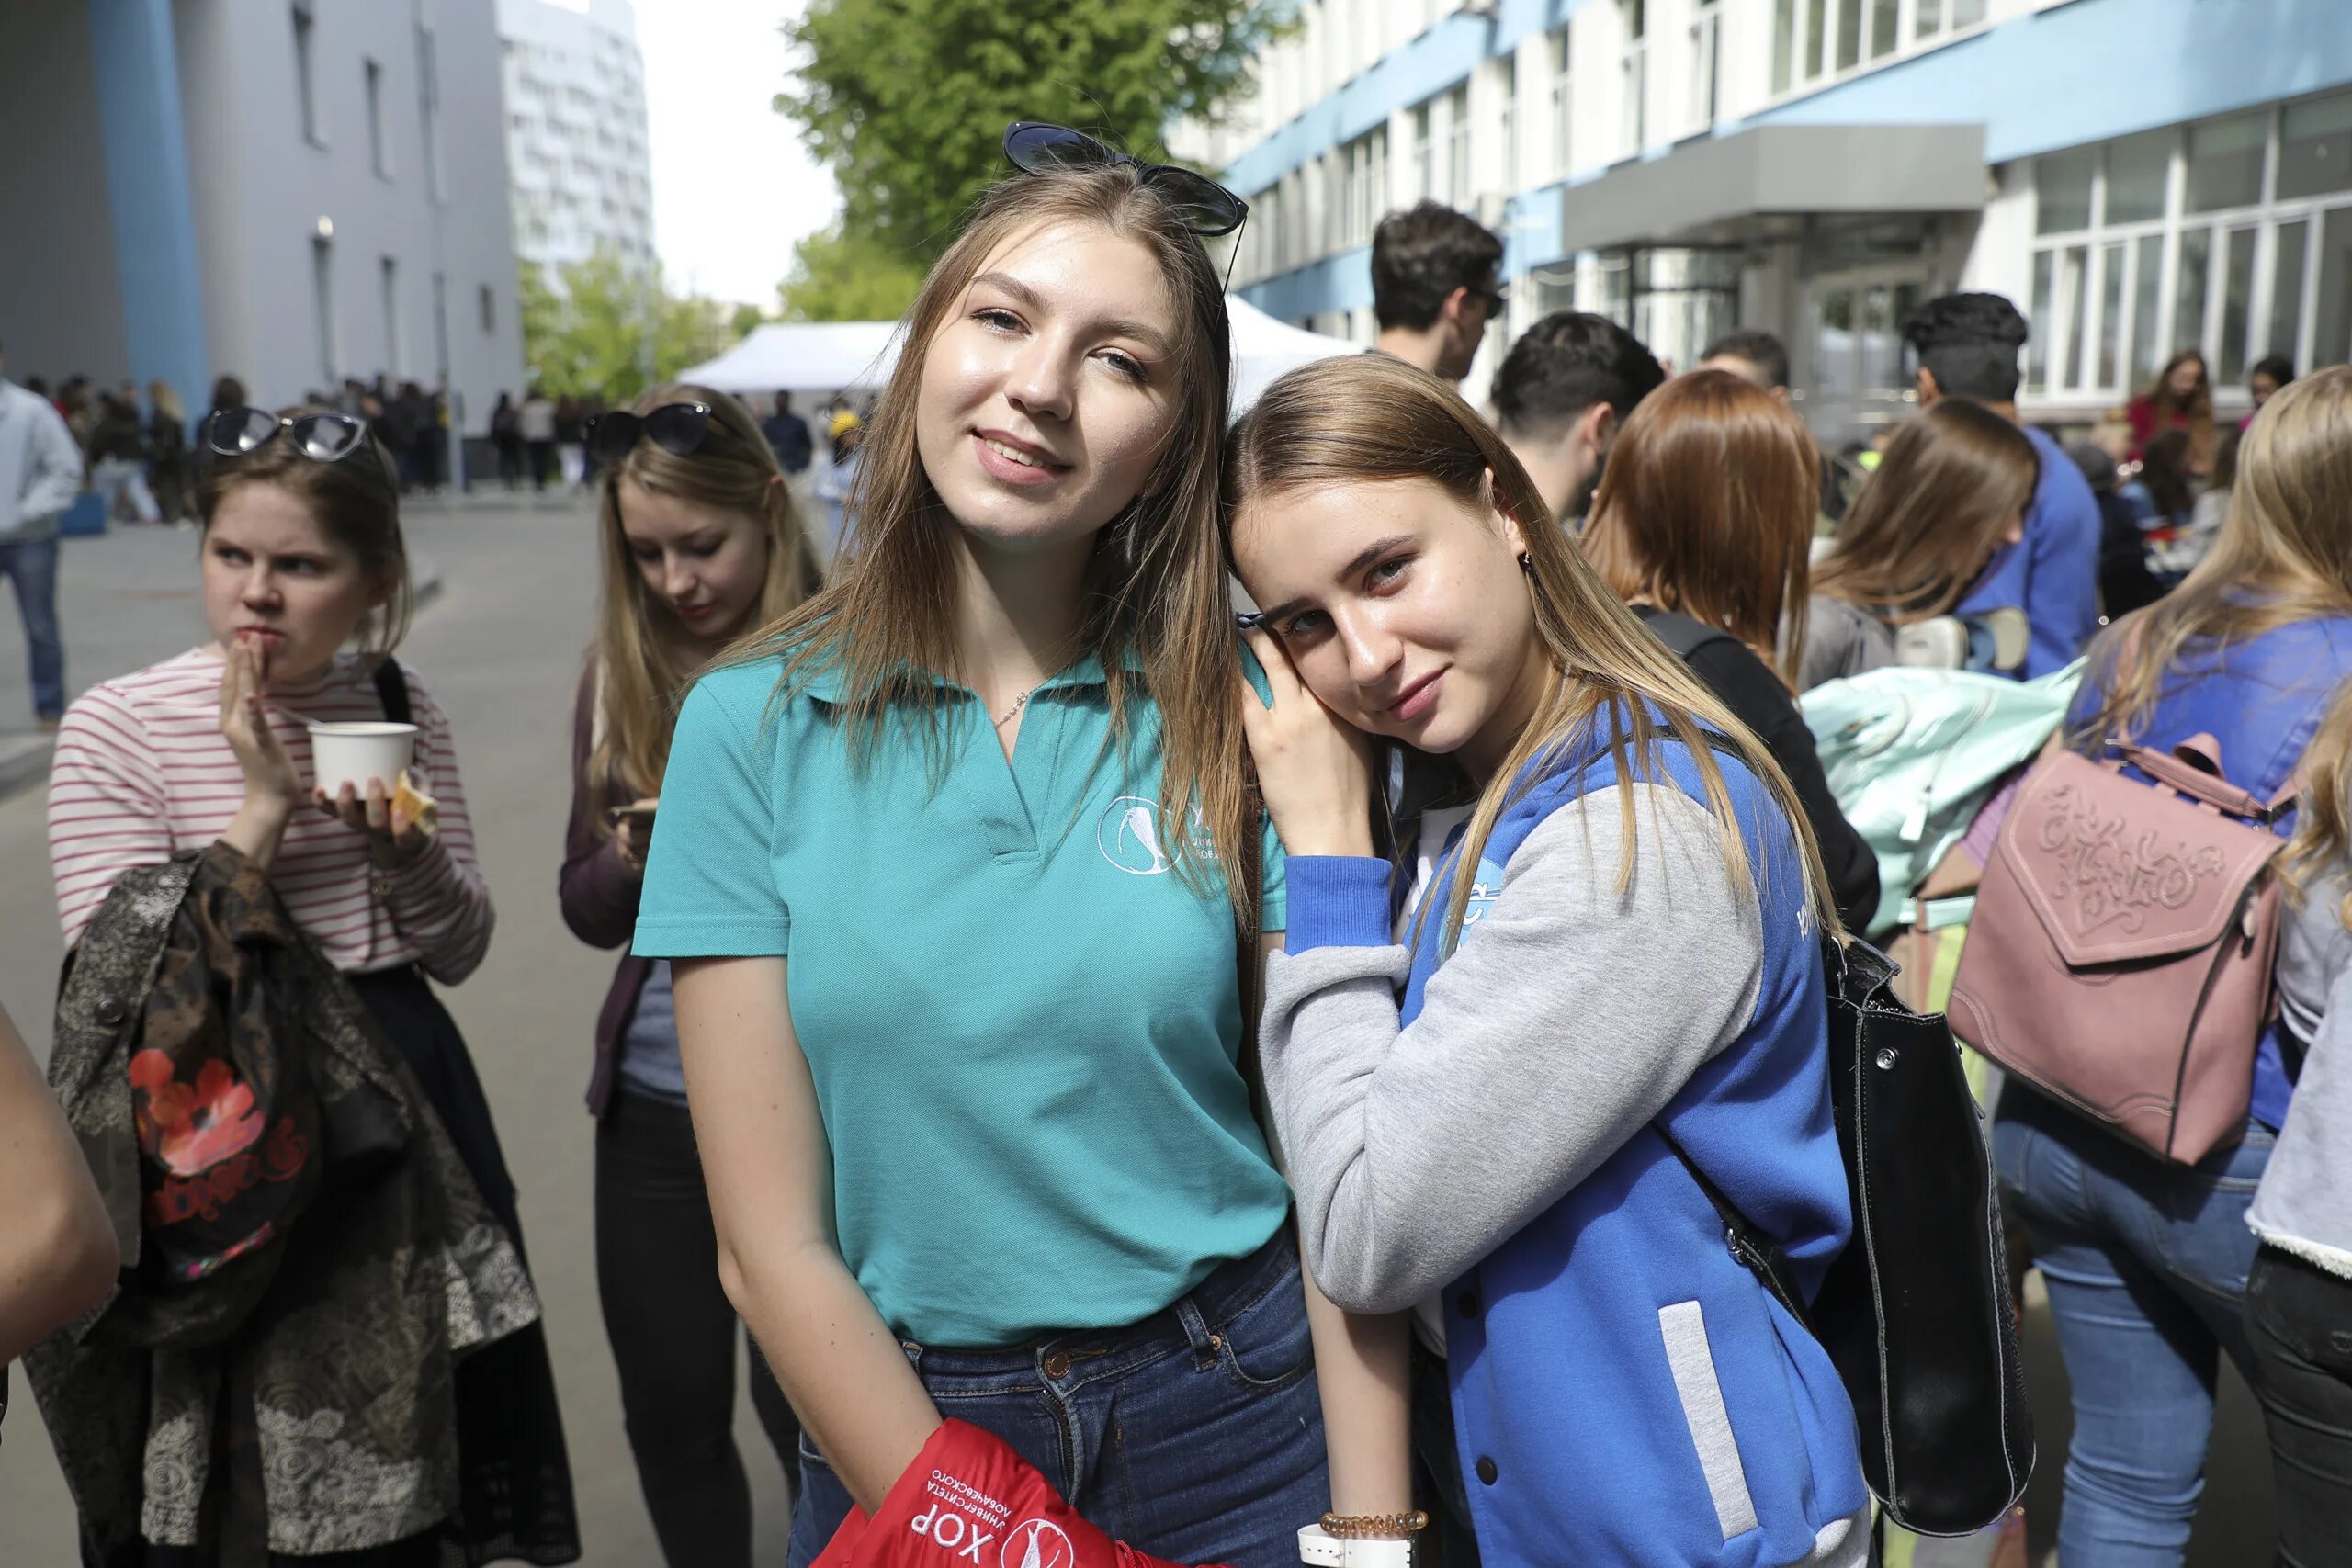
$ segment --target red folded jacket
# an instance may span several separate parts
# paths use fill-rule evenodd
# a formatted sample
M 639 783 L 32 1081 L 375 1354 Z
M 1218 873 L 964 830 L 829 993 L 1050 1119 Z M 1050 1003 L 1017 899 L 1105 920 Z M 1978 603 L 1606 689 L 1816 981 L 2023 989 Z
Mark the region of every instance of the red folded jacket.
M 898 1480 L 877 1512 L 870 1517 L 854 1506 L 811 1568 L 1178 1568 L 1114 1540 L 1081 1517 L 1037 1471 L 994 1435 L 966 1423 L 947 1419 Z

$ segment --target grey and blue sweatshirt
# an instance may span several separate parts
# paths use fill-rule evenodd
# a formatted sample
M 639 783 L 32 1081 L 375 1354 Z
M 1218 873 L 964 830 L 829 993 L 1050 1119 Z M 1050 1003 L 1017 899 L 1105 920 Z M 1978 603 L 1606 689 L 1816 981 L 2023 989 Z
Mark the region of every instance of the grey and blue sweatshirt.
M 1715 1211 L 1657 1131 L 1662 1124 L 1754 1223 L 1779 1240 L 1809 1292 L 1846 1241 L 1851 1223 L 1829 1101 L 1823 979 L 1794 839 L 1769 791 L 1734 760 L 1722 760 L 1754 883 L 1736 889 L 1690 754 L 1668 743 L 1651 774 L 1621 781 L 1604 746 L 1573 747 L 1524 778 L 1477 864 L 1458 951 L 1441 960 L 1440 927 L 1458 867 L 1450 855 L 1430 885 L 1410 947 L 1392 940 L 1389 866 L 1377 859 L 1294 857 L 1285 951 L 1270 961 L 1262 1056 L 1274 1129 L 1296 1193 L 1308 1266 L 1329 1296 L 1353 1311 L 1399 1311 L 1440 1293 L 1459 1453 L 1482 1554 L 1491 1565 L 1610 1563 L 1614 1568 L 1842 1568 L 1866 1558 L 1867 1501 L 1850 1406 L 1826 1353 L 1727 1251 Z M 1623 791 L 1634 794 L 1634 836 L 1622 829 Z

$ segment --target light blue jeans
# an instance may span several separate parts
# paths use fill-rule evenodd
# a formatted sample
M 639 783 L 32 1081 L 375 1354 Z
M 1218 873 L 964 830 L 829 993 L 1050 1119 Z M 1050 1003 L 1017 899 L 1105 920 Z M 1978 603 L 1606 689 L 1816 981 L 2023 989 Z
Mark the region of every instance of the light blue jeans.
M 28 651 L 28 674 L 37 718 L 55 719 L 65 708 L 64 660 L 56 605 L 56 584 L 60 543 L 54 536 L 39 539 L 0 542 L 0 573 L 12 582 L 27 639 Z
M 2012 1190 L 2047 1288 L 2075 1410 L 2058 1538 L 2062 1568 L 2177 1568 L 2183 1561 L 2201 1489 L 2220 1356 L 2226 1352 L 2251 1382 L 2253 1373 L 2244 1320 L 2247 1280 L 2258 1245 L 2245 1218 L 2276 1140 L 2273 1131 L 2249 1119 L 2244 1140 L 2191 1168 L 2166 1163 L 2012 1080 L 2003 1096 L 1994 1127 L 1994 1158 L 2002 1180 Z
M 1220 1563 L 1240 1568 L 1293 1568 L 1298 1557 L 1296 1532 L 1329 1507 L 1323 1429 L 1299 1267 L 1287 1225 L 1253 1257 L 1225 1265 L 1168 1310 L 1126 1329 L 1072 1333 L 1031 1346 L 992 1351 L 908 1347 L 910 1357 L 942 1414 L 980 1427 L 1006 1441 L 1091 1523 L 1135 1547 L 1180 1563 Z M 807 1568 L 837 1529 L 852 1504 L 847 1492 L 803 1432 L 799 1485 L 787 1555 L 789 1568 Z

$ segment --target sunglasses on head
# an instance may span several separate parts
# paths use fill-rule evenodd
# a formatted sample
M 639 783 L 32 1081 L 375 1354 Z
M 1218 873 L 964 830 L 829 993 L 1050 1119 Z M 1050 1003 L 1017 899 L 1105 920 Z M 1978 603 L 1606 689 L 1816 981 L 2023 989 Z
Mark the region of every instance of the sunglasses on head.
M 609 412 L 594 416 L 585 423 L 584 434 L 590 456 L 600 468 L 616 465 L 632 450 L 640 438 L 650 438 L 658 446 L 673 456 L 687 457 L 698 450 L 708 434 L 713 411 L 710 405 L 692 400 L 663 404 L 642 415 L 625 411 Z
M 1002 147 L 1007 159 L 1026 175 L 1044 175 L 1061 170 L 1133 165 L 1141 171 L 1142 179 L 1167 199 L 1194 235 L 1205 237 L 1222 236 L 1240 228 L 1249 212 L 1248 203 L 1228 189 L 1193 170 L 1143 160 L 1114 150 L 1096 140 L 1070 128 L 1037 122 L 1015 121 L 1006 129 Z
M 254 407 L 216 410 L 206 423 L 206 446 L 216 455 L 235 457 L 250 454 L 283 432 L 303 456 L 319 462 L 334 462 L 348 456 L 364 443 L 368 426 L 365 421 L 339 413 L 317 413 L 286 417 Z

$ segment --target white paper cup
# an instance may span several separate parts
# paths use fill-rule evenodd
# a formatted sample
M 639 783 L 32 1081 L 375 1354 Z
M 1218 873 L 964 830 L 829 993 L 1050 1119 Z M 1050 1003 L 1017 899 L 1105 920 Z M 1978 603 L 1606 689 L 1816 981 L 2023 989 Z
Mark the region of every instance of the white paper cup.
M 370 779 L 380 780 L 389 796 L 400 775 L 413 761 L 416 725 L 377 721 L 373 722 L 315 723 L 308 726 L 312 750 L 312 772 L 315 787 L 332 798 L 337 795 L 345 783 L 350 783 L 357 798 L 365 801 Z

